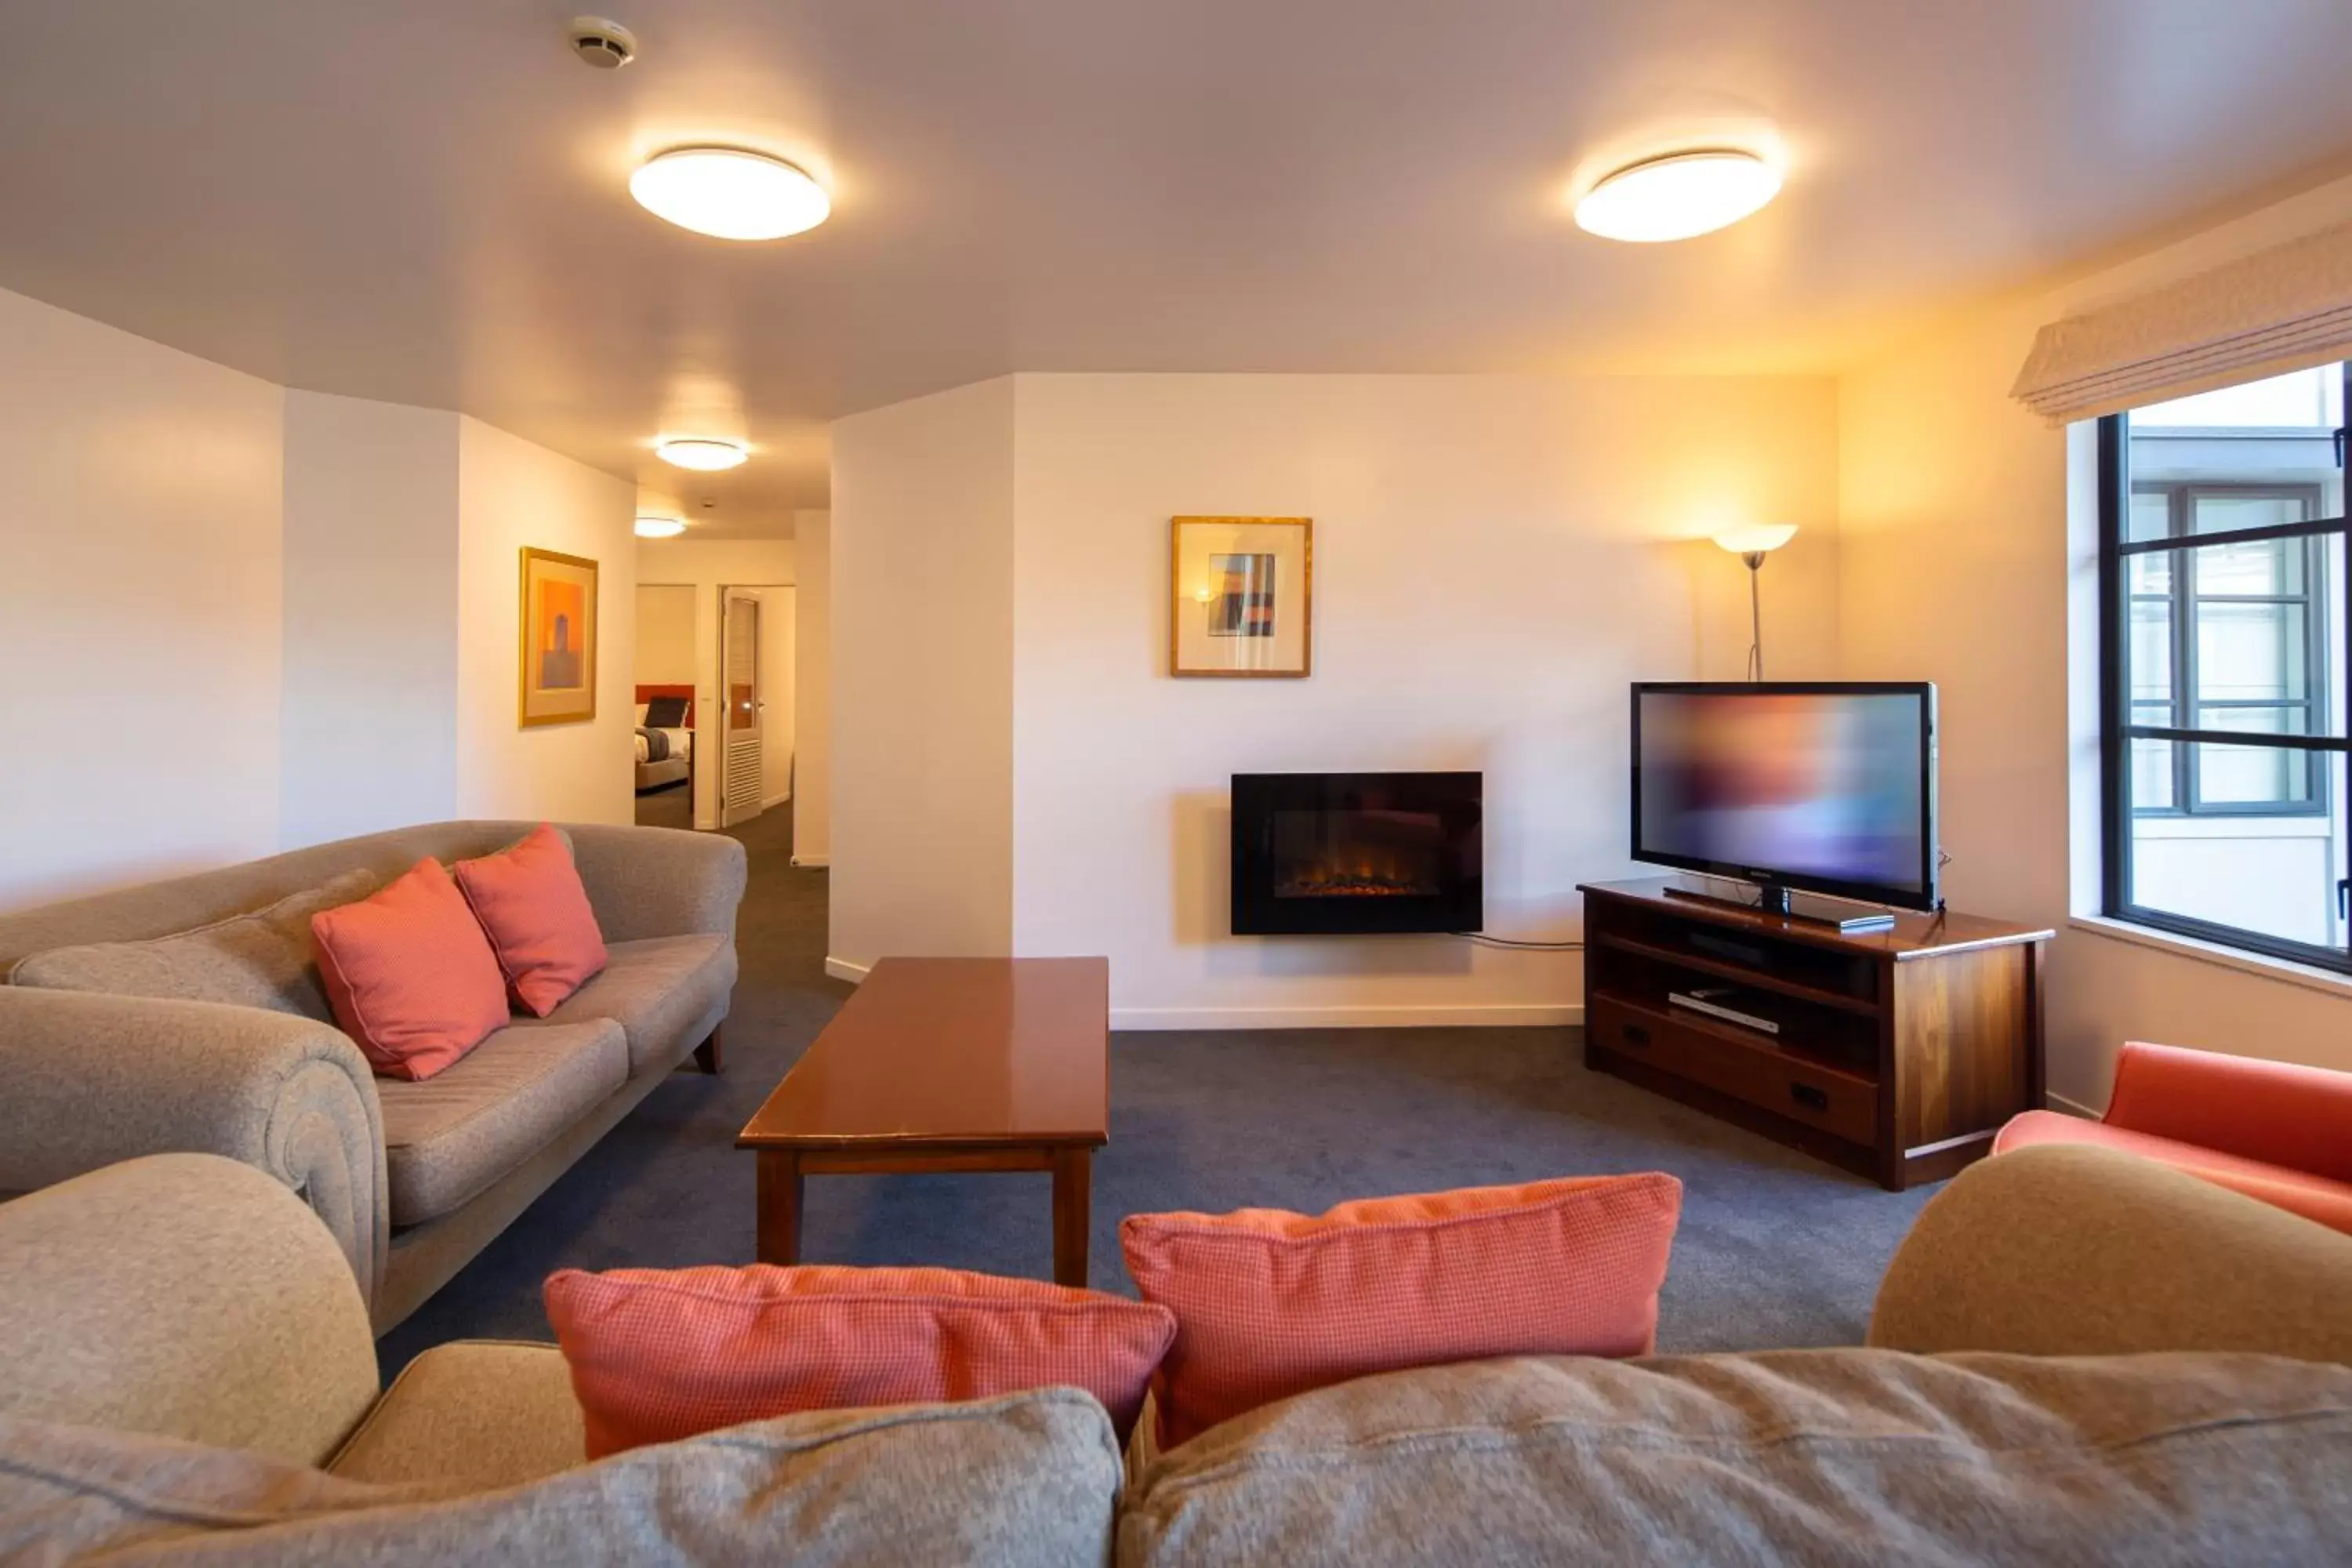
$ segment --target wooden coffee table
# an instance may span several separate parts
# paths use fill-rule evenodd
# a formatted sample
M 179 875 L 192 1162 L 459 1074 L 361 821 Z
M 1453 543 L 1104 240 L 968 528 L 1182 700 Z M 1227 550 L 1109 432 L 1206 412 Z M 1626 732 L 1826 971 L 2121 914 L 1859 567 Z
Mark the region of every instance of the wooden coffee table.
M 884 958 L 740 1133 L 737 1146 L 757 1153 L 757 1258 L 772 1265 L 798 1262 L 803 1176 L 810 1174 L 1004 1172 L 1052 1172 L 1055 1279 L 1066 1286 L 1087 1284 L 1092 1152 L 1108 1142 L 1108 960 L 1101 958 L 1008 959 Z

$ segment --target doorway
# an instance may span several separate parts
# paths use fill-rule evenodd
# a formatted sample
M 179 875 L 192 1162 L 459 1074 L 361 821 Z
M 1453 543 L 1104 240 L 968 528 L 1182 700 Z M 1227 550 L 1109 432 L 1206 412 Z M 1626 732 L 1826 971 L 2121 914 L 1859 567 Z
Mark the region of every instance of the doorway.
M 719 749 L 717 818 L 722 827 L 737 826 L 791 800 L 794 755 L 794 588 L 788 584 L 723 585 L 719 592 L 719 689 L 725 717 L 713 742 Z
M 636 820 L 640 825 L 684 827 L 692 826 L 696 764 L 696 591 L 690 584 L 640 583 L 635 591 L 636 630 L 633 674 L 635 710 L 633 774 Z

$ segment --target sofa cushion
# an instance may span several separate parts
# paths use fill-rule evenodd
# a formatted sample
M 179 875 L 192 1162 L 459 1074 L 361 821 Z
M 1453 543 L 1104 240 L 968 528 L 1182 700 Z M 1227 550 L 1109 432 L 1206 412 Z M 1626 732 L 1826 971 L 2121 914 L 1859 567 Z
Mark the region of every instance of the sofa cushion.
M 1176 1327 L 1167 1310 L 1107 1293 L 943 1268 L 749 1267 L 558 1272 L 546 1281 L 545 1302 L 586 1416 L 588 1452 L 594 1457 L 795 1411 L 981 1398 L 1046 1385 L 1078 1386 L 1103 1403 L 1120 1429 L 1131 1425 Z
M 457 1061 L 505 1022 L 509 1013 L 505 981 L 486 936 L 445 868 L 426 858 L 370 898 L 316 914 L 312 921 L 321 978 L 336 1019 L 383 1077 L 425 1079 Z
M 693 933 L 610 943 L 605 970 L 555 1008 L 543 1022 L 553 1026 L 608 1018 L 619 1024 L 626 1034 L 630 1072 L 633 1076 L 657 1064 L 666 1069 L 700 1041 L 725 1013 L 737 976 L 737 961 L 732 938 L 719 933 Z
M 2352 1370 L 2252 1355 L 2186 1354 L 2074 1360 L 1842 1350 L 1646 1360 L 1509 1359 L 1370 1377 L 1265 1407 L 1141 1464 L 1120 1515 L 1121 1564 L 1444 1563 L 2189 1563 L 2332 1562 L 2352 1532 L 2352 1489 L 2342 1480 L 2352 1443 Z
M 793 1563 L 798 1568 L 874 1563 L 986 1563 L 1011 1568 L 1097 1568 L 1108 1562 L 1120 1471 L 1103 1410 L 1076 1390 L 1052 1390 L 975 1404 L 804 1415 L 633 1452 L 521 1486 L 480 1492 L 444 1483 L 376 1487 L 239 1452 L 0 1418 L 0 1560 L 48 1562 L 112 1552 L 107 1562 L 346 1568 L 361 1563 L 457 1565 Z
M 2086 1144 L 2113 1149 L 2153 1160 L 2341 1231 L 2352 1232 L 2352 1184 L 2152 1134 L 2048 1110 L 2027 1110 L 2004 1124 L 1993 1145 L 1995 1154 L 2042 1144 Z
M 313 915 L 370 896 L 381 883 L 373 872 L 357 868 L 262 908 L 164 937 L 53 949 L 27 956 L 14 966 L 9 977 L 13 984 L 252 1006 L 294 1014 L 331 1024 L 335 1020 L 316 964 L 311 922 Z
M 1347 1203 L 1314 1217 L 1278 1210 L 1131 1215 L 1120 1224 L 1121 1249 L 1141 1296 L 1175 1311 L 1177 1337 L 1152 1384 L 1162 1440 L 1173 1444 L 1267 1402 L 1367 1373 L 1497 1355 L 1541 1353 L 1634 1356 L 1654 1349 L 1657 1300 L 1680 1211 L 1681 1184 L 1668 1174 L 1574 1178 Z
M 425 1080 L 379 1079 L 378 1087 L 385 1141 L 391 1222 L 396 1226 L 414 1225 L 459 1207 L 623 1086 L 628 1077 L 627 1044 L 618 1026 L 602 1019 L 558 1026 L 509 1026 L 493 1034 L 456 1063 Z
M 515 1005 L 533 1016 L 543 1017 L 604 966 L 607 952 L 566 837 L 551 825 L 542 824 L 513 847 L 494 855 L 458 861 L 454 876 L 470 909 L 489 940 Z
M 582 1412 L 562 1354 L 552 1344 L 463 1340 L 431 1347 L 410 1361 L 326 1468 L 341 1479 L 377 1484 L 446 1483 L 483 1490 L 525 1483 L 582 1465 L 586 1458 Z

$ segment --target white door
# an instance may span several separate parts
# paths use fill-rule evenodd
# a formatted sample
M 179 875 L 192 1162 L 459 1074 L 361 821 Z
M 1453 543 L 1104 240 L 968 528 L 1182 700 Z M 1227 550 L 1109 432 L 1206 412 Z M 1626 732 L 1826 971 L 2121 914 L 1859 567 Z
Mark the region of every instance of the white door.
M 755 595 L 722 589 L 721 685 L 724 717 L 721 732 L 720 826 L 732 826 L 758 816 L 762 809 L 764 784 L 761 662 L 761 603 Z

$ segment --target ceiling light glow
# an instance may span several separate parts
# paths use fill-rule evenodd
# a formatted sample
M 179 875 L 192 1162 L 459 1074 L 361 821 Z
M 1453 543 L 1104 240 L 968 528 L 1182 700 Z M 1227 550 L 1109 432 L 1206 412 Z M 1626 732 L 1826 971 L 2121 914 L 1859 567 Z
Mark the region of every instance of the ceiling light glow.
M 635 519 L 634 531 L 636 537 L 653 539 L 673 538 L 682 533 L 687 527 L 681 519 L 656 516 L 642 516 Z
M 656 446 L 656 452 L 662 459 L 677 467 L 703 471 L 723 470 L 740 466 L 748 459 L 748 451 L 741 443 L 721 437 L 663 437 Z
M 641 166 L 630 179 L 630 193 L 640 205 L 667 221 L 698 233 L 730 240 L 753 241 L 781 238 L 816 227 L 830 215 L 829 196 L 812 176 L 793 164 L 759 153 L 718 147 L 688 147 L 659 153 Z
M 1684 239 L 1717 230 L 1748 216 L 1770 202 L 1782 186 L 1780 171 L 1758 154 L 1736 150 L 1708 150 L 1677 153 L 1636 163 L 1605 177 L 1576 204 L 1575 217 L 1580 226 L 1601 237 L 1631 242 L 1652 243 Z

